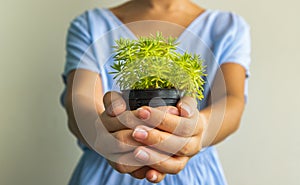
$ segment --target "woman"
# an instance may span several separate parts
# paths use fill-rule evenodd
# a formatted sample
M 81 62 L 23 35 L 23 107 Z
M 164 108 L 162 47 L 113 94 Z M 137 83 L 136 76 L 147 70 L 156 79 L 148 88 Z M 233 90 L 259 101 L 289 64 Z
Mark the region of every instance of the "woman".
M 84 153 L 72 177 L 70 184 L 81 184 L 85 185 L 102 184 L 149 184 L 153 183 L 168 184 L 226 184 L 220 163 L 213 145 L 222 141 L 228 136 L 238 129 L 245 102 L 245 82 L 249 72 L 250 54 L 250 43 L 249 28 L 243 19 L 233 13 L 209 10 L 200 7 L 188 0 L 133 0 L 112 9 L 96 9 L 86 12 L 75 19 L 69 28 L 67 44 L 67 61 L 63 76 L 66 84 L 66 90 L 63 96 L 63 102 L 68 114 L 68 124 L 71 131 L 78 139 Z M 124 99 L 117 93 L 111 91 L 114 83 L 109 76 L 104 64 L 110 56 L 112 43 L 116 38 L 131 35 L 146 35 L 160 29 L 164 34 L 180 38 L 189 48 L 193 48 L 200 44 L 187 37 L 192 34 L 200 38 L 212 53 L 217 64 L 208 67 L 208 76 L 204 94 L 206 98 L 200 103 L 189 97 L 183 97 L 176 107 L 166 107 L 154 108 L 146 107 L 133 111 L 126 111 Z M 149 20 L 156 20 L 159 24 L 150 24 Z M 118 33 L 108 32 L 122 27 Z M 179 28 L 169 32 L 175 24 Z M 155 124 L 156 128 L 150 129 L 149 125 Z M 146 147 L 156 143 L 156 148 Z M 146 23 L 135 24 L 138 20 Z

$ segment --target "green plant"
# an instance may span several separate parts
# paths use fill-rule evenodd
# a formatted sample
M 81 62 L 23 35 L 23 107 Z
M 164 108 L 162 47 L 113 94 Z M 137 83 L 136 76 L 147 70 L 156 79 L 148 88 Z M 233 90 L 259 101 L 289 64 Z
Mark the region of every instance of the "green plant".
M 168 88 L 175 88 L 184 92 L 184 94 L 194 97 L 201 100 L 203 97 L 203 87 L 204 81 L 203 76 L 206 76 L 205 71 L 205 66 L 203 66 L 203 61 L 199 55 L 193 54 L 195 55 L 186 52 L 182 54 L 178 52 L 176 52 L 178 44 L 175 38 L 170 37 L 166 38 L 159 33 L 155 36 L 145 37 L 139 37 L 137 40 L 123 39 L 116 40 L 116 46 L 114 46 L 115 52 L 114 58 L 115 62 L 111 67 L 115 70 L 110 74 L 115 74 L 114 79 L 116 79 L 118 84 L 122 90 L 133 89 L 145 89 Z

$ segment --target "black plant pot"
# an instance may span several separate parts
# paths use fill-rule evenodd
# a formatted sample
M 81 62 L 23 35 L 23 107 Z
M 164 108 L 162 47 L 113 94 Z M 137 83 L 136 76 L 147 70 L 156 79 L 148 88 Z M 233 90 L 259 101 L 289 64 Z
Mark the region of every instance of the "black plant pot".
M 166 106 L 175 106 L 182 96 L 183 93 L 176 89 L 173 88 L 169 89 L 155 89 L 135 90 L 126 90 L 122 91 L 123 93 L 123 97 L 125 100 L 127 105 L 127 109 L 130 110 L 134 110 L 142 106 L 149 106 L 153 107 Z

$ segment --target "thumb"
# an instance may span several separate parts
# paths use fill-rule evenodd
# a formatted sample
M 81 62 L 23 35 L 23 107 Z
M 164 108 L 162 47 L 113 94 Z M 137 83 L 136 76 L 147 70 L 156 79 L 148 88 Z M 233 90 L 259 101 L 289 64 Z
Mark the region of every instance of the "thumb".
M 186 117 L 188 118 L 193 116 L 196 111 L 197 113 L 197 103 L 196 99 L 189 96 L 185 96 L 177 103 L 177 107 L 179 111 L 181 116 Z
M 109 116 L 117 116 L 124 112 L 126 109 L 126 104 L 120 93 L 113 91 L 109 91 L 104 95 L 103 100 L 104 106 L 106 111 Z

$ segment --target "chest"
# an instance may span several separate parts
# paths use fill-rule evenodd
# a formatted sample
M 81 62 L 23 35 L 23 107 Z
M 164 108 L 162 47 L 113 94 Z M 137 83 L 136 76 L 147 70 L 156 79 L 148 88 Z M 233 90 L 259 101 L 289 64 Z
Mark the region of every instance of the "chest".
M 200 10 L 198 11 L 194 11 L 190 12 L 186 11 L 162 12 L 132 12 L 124 14 L 119 14 L 118 12 L 114 12 L 115 16 L 132 31 L 135 35 L 142 36 L 147 36 L 150 34 L 155 34 L 160 31 L 165 36 L 179 37 L 189 25 L 191 25 L 195 19 L 201 15 L 204 11 Z

